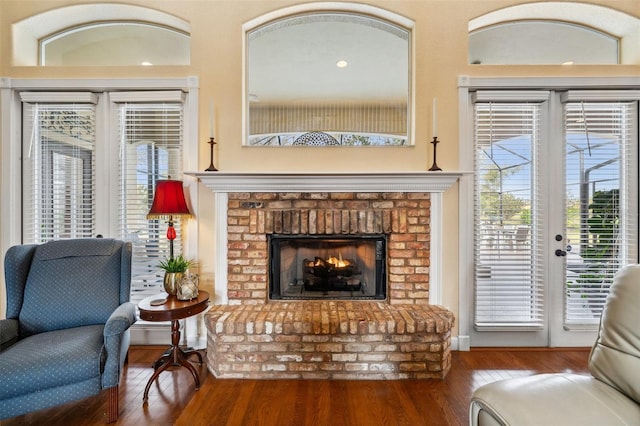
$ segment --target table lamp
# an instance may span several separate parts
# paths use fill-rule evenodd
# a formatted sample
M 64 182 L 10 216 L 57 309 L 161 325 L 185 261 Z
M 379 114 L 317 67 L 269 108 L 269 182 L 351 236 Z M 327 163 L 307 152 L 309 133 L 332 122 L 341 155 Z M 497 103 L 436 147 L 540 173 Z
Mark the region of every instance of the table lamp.
M 147 219 L 163 218 L 168 216 L 168 222 L 167 237 L 170 247 L 170 259 L 174 258 L 173 240 L 177 237 L 173 221 L 173 216 L 182 216 L 191 217 L 191 213 L 186 203 L 183 190 L 183 181 L 167 179 L 168 180 L 157 180 L 153 202 L 150 210 L 147 215 Z

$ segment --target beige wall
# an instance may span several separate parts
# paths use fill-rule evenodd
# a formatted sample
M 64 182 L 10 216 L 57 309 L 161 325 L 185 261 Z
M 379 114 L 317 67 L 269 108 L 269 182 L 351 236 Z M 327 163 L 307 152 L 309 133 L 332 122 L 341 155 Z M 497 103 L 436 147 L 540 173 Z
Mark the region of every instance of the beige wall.
M 167 67 L 59 68 L 13 67 L 11 63 L 11 24 L 32 15 L 63 6 L 97 2 L 89 0 L 0 0 L 0 77 L 36 78 L 167 77 L 198 76 L 200 84 L 200 150 L 198 155 L 200 171 L 209 165 L 208 125 L 209 103 L 212 98 L 216 103 L 217 135 L 216 167 L 224 171 L 352 171 L 357 170 L 394 171 L 398 170 L 423 171 L 431 165 L 430 124 L 432 98 L 438 98 L 438 136 L 442 142 L 438 147 L 438 164 L 445 170 L 458 170 L 458 124 L 457 79 L 458 75 L 483 76 L 590 76 L 639 75 L 639 66 L 471 66 L 467 64 L 467 24 L 470 19 L 501 8 L 525 2 L 512 0 L 461 0 L 363 1 L 415 20 L 414 40 L 415 56 L 415 146 L 359 149 L 345 148 L 337 156 L 335 149 L 242 147 L 242 24 L 265 13 L 301 2 L 266 0 L 161 0 L 131 1 L 127 3 L 147 7 L 178 16 L 191 24 L 191 66 Z M 444 252 L 443 256 L 444 304 L 458 314 L 458 187 L 452 187 L 444 196 Z M 213 196 L 203 185 L 198 192 L 200 210 L 195 213 L 201 235 L 212 232 Z M 213 266 L 211 238 L 200 238 L 199 249 L 201 260 L 201 272 L 208 286 L 212 286 Z M 606 6 L 640 17 L 640 2 L 636 0 L 601 0 L 584 2 Z M 314 155 L 314 162 L 301 162 L 296 160 L 305 155 Z

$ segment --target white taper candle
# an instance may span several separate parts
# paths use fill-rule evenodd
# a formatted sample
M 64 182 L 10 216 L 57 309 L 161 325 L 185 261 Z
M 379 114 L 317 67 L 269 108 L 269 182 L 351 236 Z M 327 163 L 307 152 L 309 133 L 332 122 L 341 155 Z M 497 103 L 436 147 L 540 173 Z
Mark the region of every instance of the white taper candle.
M 214 136 L 214 106 L 212 98 L 210 101 L 210 115 L 209 119 L 210 123 L 210 138 L 213 138 Z
M 432 121 L 433 137 L 437 137 L 437 98 L 433 98 L 432 113 Z

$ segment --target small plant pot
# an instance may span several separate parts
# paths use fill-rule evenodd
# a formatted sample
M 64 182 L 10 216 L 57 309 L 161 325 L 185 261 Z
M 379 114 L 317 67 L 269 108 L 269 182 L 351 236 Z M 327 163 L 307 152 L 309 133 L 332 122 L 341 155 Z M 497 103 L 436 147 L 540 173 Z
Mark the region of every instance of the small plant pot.
M 179 286 L 184 274 L 183 272 L 166 272 L 164 278 L 163 285 L 164 283 L 164 289 L 168 294 L 172 295 L 176 295 Z

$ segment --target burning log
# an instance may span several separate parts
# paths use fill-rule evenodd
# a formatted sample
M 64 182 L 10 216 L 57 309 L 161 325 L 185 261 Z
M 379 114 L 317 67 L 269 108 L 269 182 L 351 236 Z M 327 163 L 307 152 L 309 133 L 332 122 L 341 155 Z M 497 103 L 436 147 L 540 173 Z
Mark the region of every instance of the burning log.
M 345 277 L 350 277 L 360 273 L 355 262 L 348 260 L 344 260 L 331 257 L 326 260 L 316 256 L 314 260 L 305 259 L 303 262 L 305 274 L 311 274 L 318 277 L 334 277 L 338 276 Z
M 348 290 L 355 291 L 361 289 L 361 281 L 357 276 L 361 274 L 356 264 L 353 260 L 344 260 L 341 255 L 337 258 L 332 256 L 327 259 L 316 257 L 313 260 L 309 259 L 304 259 L 303 264 L 304 273 L 303 278 L 306 290 L 326 291 L 335 290 Z

